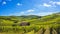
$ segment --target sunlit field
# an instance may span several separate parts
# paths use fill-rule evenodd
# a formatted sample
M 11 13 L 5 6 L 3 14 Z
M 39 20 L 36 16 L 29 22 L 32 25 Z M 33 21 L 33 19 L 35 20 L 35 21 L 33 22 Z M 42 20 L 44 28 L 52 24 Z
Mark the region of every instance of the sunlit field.
M 24 16 L 0 16 L 0 34 L 44 34 L 42 33 L 47 34 L 60 34 L 60 15 L 57 15 L 60 13 L 55 13 L 57 14 L 53 14 L 45 16 L 38 16 L 34 15 Z

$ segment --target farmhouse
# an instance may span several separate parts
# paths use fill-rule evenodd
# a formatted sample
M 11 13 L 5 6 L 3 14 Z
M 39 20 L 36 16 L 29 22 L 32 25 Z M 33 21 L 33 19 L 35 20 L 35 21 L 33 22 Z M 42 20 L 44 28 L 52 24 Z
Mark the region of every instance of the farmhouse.
M 20 23 L 20 26 L 29 26 L 30 24 L 30 22 L 26 22 L 24 21 Z

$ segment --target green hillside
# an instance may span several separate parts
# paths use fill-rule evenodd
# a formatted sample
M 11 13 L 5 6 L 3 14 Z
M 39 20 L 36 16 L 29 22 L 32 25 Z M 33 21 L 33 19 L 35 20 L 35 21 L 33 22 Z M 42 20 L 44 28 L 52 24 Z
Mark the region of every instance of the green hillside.
M 60 34 L 60 13 L 56 13 L 54 14 L 49 15 L 45 16 L 41 16 L 33 15 L 24 16 L 26 15 L 20 16 L 0 16 L 0 30 L 1 34 L 6 34 L 6 32 L 9 32 L 7 34 L 12 33 L 10 34 L 16 33 L 14 34 Z M 30 25 L 28 26 L 29 25 L 25 26 L 20 26 L 20 24 L 24 21 L 25 22 L 29 22 Z M 3 32 L 5 33 L 2 33 Z M 48 32 L 49 33 L 47 33 L 47 32 Z

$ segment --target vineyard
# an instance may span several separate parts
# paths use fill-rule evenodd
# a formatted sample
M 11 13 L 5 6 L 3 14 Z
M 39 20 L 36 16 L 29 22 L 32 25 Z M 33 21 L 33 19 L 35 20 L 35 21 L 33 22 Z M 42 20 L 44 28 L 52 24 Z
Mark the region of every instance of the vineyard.
M 30 15 L 26 16 L 22 15 L 23 16 L 0 16 L 0 34 L 60 34 L 60 13 L 56 13 L 54 14 L 43 16 Z

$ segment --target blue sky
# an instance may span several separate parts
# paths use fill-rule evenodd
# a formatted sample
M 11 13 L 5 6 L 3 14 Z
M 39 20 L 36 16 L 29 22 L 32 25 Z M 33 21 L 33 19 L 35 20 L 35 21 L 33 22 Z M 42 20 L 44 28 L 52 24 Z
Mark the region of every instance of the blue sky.
M 60 12 L 60 0 L 0 0 L 0 16 L 9 16 L 13 15 L 17 16 L 24 15 L 42 15 L 40 16 L 48 15 L 53 13 Z

